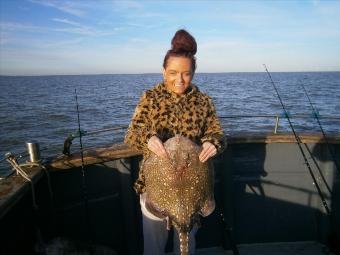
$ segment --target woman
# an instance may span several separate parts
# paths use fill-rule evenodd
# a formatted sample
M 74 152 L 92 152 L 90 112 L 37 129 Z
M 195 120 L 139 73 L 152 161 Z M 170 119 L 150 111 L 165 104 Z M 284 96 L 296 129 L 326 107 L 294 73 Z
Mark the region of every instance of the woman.
M 139 177 L 135 184 L 135 188 L 141 196 L 140 200 L 143 217 L 144 249 L 144 254 L 164 254 L 164 250 L 167 239 L 167 234 L 165 222 L 148 211 L 145 206 L 145 186 L 143 172 L 143 162 L 153 153 L 164 158 L 168 157 L 167 153 L 163 145 L 166 140 L 178 134 L 188 138 L 197 143 L 202 145 L 202 150 L 199 156 L 200 161 L 204 162 L 223 150 L 225 146 L 224 139 L 224 134 L 216 114 L 215 108 L 210 97 L 199 91 L 197 87 L 191 83 L 196 67 L 196 60 L 195 56 L 197 49 L 197 45 L 195 40 L 186 30 L 178 30 L 172 40 L 172 47 L 167 53 L 163 62 L 163 75 L 164 81 L 158 84 L 153 88 L 145 92 L 136 108 L 135 112 L 126 134 L 125 141 L 132 148 L 143 151 L 143 160 Z M 190 253 L 193 253 L 195 248 L 194 241 L 194 236 L 197 230 L 195 227 L 190 235 Z M 178 243 L 177 237 L 174 243 Z

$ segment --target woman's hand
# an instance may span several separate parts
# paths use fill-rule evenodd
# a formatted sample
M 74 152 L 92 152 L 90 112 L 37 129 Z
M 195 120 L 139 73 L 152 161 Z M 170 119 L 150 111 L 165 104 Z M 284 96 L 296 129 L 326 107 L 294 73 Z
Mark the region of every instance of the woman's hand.
M 149 140 L 147 144 L 148 149 L 153 152 L 158 156 L 164 158 L 169 158 L 169 156 L 165 149 L 161 140 L 156 136 L 152 136 Z
M 217 151 L 216 147 L 211 143 L 209 142 L 205 142 L 202 144 L 202 148 L 203 148 L 199 156 L 199 160 L 203 163 L 205 162 L 211 157 L 215 155 L 216 155 Z

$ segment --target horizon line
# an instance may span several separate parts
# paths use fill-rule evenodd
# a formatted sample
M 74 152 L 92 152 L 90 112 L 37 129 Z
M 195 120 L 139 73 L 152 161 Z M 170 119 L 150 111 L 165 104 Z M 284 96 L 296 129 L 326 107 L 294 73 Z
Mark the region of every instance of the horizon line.
M 157 74 L 161 75 L 161 72 L 148 72 L 146 73 L 90 73 L 86 74 L 82 73 L 74 74 L 34 74 L 30 75 L 22 74 L 14 75 L 0 74 L 0 77 L 35 77 L 54 76 L 79 76 L 83 75 L 85 76 L 106 75 L 148 75 L 152 74 L 153 75 Z M 224 72 L 198 72 L 194 74 L 214 74 L 235 73 L 265 73 L 266 71 L 229 71 Z M 313 73 L 322 72 L 327 73 L 336 72 L 340 72 L 340 70 L 328 71 L 321 71 L 323 70 L 317 71 L 312 71 L 308 70 L 310 71 L 271 71 L 271 73 Z

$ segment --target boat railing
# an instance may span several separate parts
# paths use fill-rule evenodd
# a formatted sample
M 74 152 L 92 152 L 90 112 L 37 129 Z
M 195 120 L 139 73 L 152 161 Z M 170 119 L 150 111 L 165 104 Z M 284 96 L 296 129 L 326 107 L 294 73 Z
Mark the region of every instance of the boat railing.
M 73 140 L 81 135 L 84 136 L 90 136 L 95 135 L 100 133 L 116 131 L 124 129 L 127 129 L 128 125 L 118 125 L 120 126 L 115 126 L 108 128 L 94 130 L 88 131 L 81 130 L 80 134 L 79 131 L 73 134 L 68 135 L 64 142 L 64 146 L 63 153 L 65 155 L 70 155 L 70 148 Z M 274 119 L 274 126 L 273 133 L 276 135 L 280 124 L 280 120 L 288 117 L 283 113 L 280 114 L 258 114 L 252 115 L 254 114 L 231 115 L 223 115 L 218 117 L 221 119 L 233 119 L 256 118 L 270 118 Z M 319 115 L 315 116 L 315 114 L 292 114 L 288 113 L 290 118 L 299 119 L 308 119 L 315 118 L 331 120 L 340 120 L 340 116 L 330 115 Z
M 218 116 L 221 120 L 226 119 L 234 119 L 257 118 L 266 118 L 274 120 L 273 125 L 274 125 L 273 134 L 277 134 L 281 119 L 285 119 L 288 117 L 283 113 L 279 114 L 252 114 L 232 115 L 234 114 Z M 127 129 L 128 125 L 120 125 L 106 128 L 87 131 L 81 130 L 81 136 L 89 136 L 96 135 L 101 133 L 117 131 Z M 309 119 L 318 117 L 321 120 L 331 120 L 340 121 L 340 116 L 332 115 L 319 115 L 315 116 L 314 114 L 289 114 L 288 112 L 290 118 L 299 119 Z M 64 155 L 70 155 L 70 149 L 73 139 L 74 139 L 80 136 L 80 132 L 75 132 L 77 133 L 69 134 L 64 141 L 64 145 L 63 152 Z M 20 157 L 26 156 L 27 152 L 22 152 L 24 153 L 19 153 Z M 6 161 L 6 157 L 5 157 L 1 159 L 0 158 L 0 162 Z M 39 149 L 42 151 L 48 148 L 43 148 L 45 149 Z
M 280 119 L 287 119 L 287 117 L 285 113 L 281 113 L 283 114 L 270 114 L 250 115 L 229 115 L 219 116 L 220 119 L 231 119 L 250 118 L 273 118 L 275 121 L 273 133 L 276 134 L 279 127 Z M 287 113 L 290 118 L 299 119 L 308 119 L 315 118 L 331 120 L 340 120 L 340 116 L 328 115 L 319 115 L 318 113 L 316 117 L 315 114 L 291 114 Z

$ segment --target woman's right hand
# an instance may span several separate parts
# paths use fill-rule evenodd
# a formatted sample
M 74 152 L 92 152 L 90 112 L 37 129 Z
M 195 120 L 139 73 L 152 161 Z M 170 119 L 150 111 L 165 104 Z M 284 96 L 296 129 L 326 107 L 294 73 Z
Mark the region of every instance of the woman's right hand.
M 147 144 L 148 149 L 153 152 L 158 156 L 164 158 L 169 158 L 169 156 L 163 145 L 162 141 L 156 136 L 152 136 L 149 140 Z

